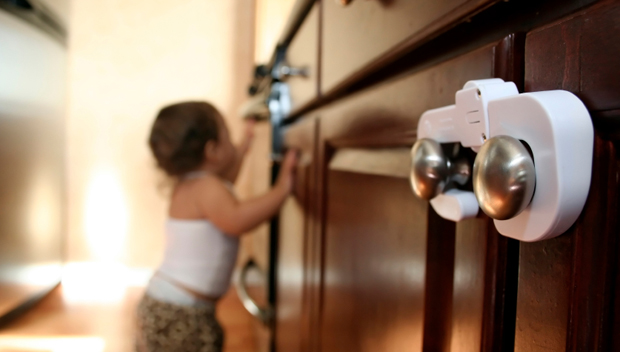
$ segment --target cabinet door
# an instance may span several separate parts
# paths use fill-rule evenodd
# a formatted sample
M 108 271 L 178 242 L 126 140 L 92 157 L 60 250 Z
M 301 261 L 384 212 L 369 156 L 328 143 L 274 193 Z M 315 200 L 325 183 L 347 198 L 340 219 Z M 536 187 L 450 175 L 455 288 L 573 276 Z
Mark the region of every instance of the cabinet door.
M 426 202 L 415 198 L 409 186 L 409 149 L 416 139 L 418 117 L 427 109 L 454 104 L 454 95 L 468 80 L 495 77 L 511 78 L 508 72 L 518 72 L 514 38 L 510 37 L 502 42 L 487 46 L 420 72 L 410 74 L 350 97 L 320 111 L 318 202 L 322 226 L 313 233 L 320 241 L 322 275 L 318 287 L 310 286 L 319 292 L 318 345 L 315 349 L 323 352 L 358 351 L 431 351 L 499 349 L 505 344 L 511 346 L 514 332 L 514 299 L 510 299 L 511 284 L 516 280 L 515 265 L 514 244 L 495 233 L 489 219 L 483 216 L 458 224 L 441 219 Z
M 574 226 L 561 236 L 547 241 L 521 244 L 518 288 L 517 321 L 515 351 L 620 351 L 620 278 L 618 268 L 618 233 L 620 155 L 617 147 L 620 134 L 620 24 L 620 1 L 604 1 L 599 4 L 551 25 L 527 34 L 525 65 L 525 87 L 527 91 L 562 89 L 571 91 L 582 99 L 590 111 L 595 128 L 595 139 L 592 181 L 589 196 L 582 214 Z
M 306 251 L 308 250 L 307 235 L 310 225 L 309 218 L 312 213 L 313 198 L 309 188 L 314 179 L 313 174 L 315 170 L 316 120 L 308 118 L 288 128 L 285 134 L 286 145 L 299 151 L 299 163 L 296 172 L 294 191 L 292 196 L 287 199 L 280 213 L 277 262 L 275 342 L 277 351 L 290 352 L 304 351 L 303 347 L 307 342 L 309 335 L 304 291 L 306 274 Z

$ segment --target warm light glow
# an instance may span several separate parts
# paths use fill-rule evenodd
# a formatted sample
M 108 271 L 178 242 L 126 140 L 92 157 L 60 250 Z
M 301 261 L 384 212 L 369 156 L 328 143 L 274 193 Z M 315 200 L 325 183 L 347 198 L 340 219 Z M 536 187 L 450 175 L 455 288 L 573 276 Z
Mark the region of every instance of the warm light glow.
M 98 170 L 93 176 L 87 190 L 85 209 L 85 233 L 91 252 L 96 259 L 103 260 L 118 260 L 122 252 L 128 226 L 128 209 L 120 182 L 113 172 L 106 170 Z
M 33 337 L 11 336 L 0 336 L 0 351 L 21 351 L 36 352 L 40 351 L 51 352 L 103 352 L 105 348 L 105 342 L 103 338 L 97 337 Z
M 58 185 L 54 184 L 52 178 L 42 170 L 35 173 L 30 192 L 28 203 L 28 219 L 27 219 L 29 234 L 34 238 L 39 239 L 52 237 L 54 240 L 56 235 L 60 232 L 61 206 L 57 189 Z
M 127 287 L 134 286 L 145 286 L 152 273 L 152 269 L 129 268 L 121 264 L 105 263 L 71 263 L 66 265 L 63 272 L 62 284 L 63 292 L 63 300 L 67 303 L 96 303 L 113 304 L 123 301 Z

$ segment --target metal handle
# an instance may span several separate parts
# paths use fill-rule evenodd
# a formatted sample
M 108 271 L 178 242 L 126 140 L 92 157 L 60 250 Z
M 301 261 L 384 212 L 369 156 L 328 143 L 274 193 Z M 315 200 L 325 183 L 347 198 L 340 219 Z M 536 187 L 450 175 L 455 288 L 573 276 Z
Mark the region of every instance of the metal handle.
M 309 69 L 306 67 L 294 67 L 286 65 L 283 65 L 279 67 L 279 69 L 278 76 L 282 79 L 295 76 L 307 77 L 309 74 Z
M 444 153 L 440 144 L 434 140 L 426 138 L 422 138 L 415 143 L 411 151 L 411 167 L 410 180 L 413 191 L 421 199 L 429 200 L 443 193 L 449 183 L 454 182 L 462 185 L 468 182 L 471 173 L 471 169 L 469 164 L 466 159 L 450 160 Z
M 235 281 L 235 285 L 237 290 L 238 295 L 241 300 L 243 305 L 250 314 L 266 325 L 271 325 L 274 315 L 273 307 L 269 306 L 262 308 L 251 298 L 247 290 L 246 283 L 246 278 L 248 273 L 251 269 L 255 269 L 259 271 L 264 275 L 264 274 L 258 265 L 251 258 L 243 267 L 240 272 Z
M 474 192 L 481 208 L 488 216 L 498 220 L 505 220 L 513 218 L 523 211 L 530 203 L 532 199 L 536 182 L 536 172 L 533 160 L 529 152 L 520 141 L 510 136 L 503 135 L 491 138 L 483 144 L 474 162 L 473 183 Z

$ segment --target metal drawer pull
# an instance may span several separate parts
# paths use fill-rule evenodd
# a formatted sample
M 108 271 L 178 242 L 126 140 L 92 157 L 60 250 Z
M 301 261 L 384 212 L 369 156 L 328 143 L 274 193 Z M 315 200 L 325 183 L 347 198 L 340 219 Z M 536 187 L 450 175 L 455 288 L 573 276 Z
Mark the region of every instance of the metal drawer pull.
M 274 315 L 273 308 L 269 306 L 262 308 L 252 299 L 247 290 L 246 283 L 247 276 L 251 269 L 258 270 L 264 277 L 264 274 L 258 265 L 251 258 L 243 267 L 235 279 L 235 285 L 238 295 L 241 300 L 243 305 L 250 314 L 266 325 L 270 325 L 272 323 Z
M 430 200 L 431 205 L 439 215 L 449 220 L 458 221 L 476 216 L 479 208 L 492 218 L 499 233 L 523 241 L 532 242 L 554 237 L 564 233 L 578 218 L 584 206 L 590 187 L 594 139 L 593 127 L 588 111 L 580 99 L 570 92 L 559 90 L 519 94 L 515 84 L 498 79 L 468 81 L 456 94 L 454 105 L 426 111 L 418 122 L 418 140 L 412 150 L 411 181 L 414 192 L 421 198 Z M 473 166 L 473 192 L 446 186 L 450 181 L 449 159 L 442 154 L 441 143 L 457 143 L 478 153 Z

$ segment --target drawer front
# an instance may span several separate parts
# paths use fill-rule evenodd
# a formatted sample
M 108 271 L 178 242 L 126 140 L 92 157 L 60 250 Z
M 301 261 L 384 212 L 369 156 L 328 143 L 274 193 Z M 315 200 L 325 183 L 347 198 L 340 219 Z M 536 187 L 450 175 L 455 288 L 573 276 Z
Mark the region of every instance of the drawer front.
M 287 61 L 289 66 L 296 68 L 302 68 L 306 70 L 307 76 L 291 76 L 286 80 L 290 87 L 293 112 L 302 107 L 316 98 L 318 94 L 318 83 L 319 73 L 318 56 L 319 44 L 318 40 L 319 36 L 319 5 L 317 2 L 309 13 L 287 49 Z
M 371 64 L 392 49 L 398 50 L 397 46 L 410 47 L 440 32 L 449 26 L 498 0 L 422 0 L 418 1 L 406 0 L 375 1 L 359 0 L 353 1 L 347 6 L 340 5 L 340 1 L 326 0 L 323 2 L 322 65 L 321 90 L 324 94 L 335 88 L 353 75 Z
M 493 46 L 487 46 L 434 67 L 412 75 L 385 83 L 349 97 L 325 108 L 321 115 L 321 123 L 322 137 L 337 145 L 359 144 L 356 140 L 364 140 L 363 143 L 382 144 L 411 145 L 415 142 L 418 119 L 426 110 L 454 104 L 455 92 L 461 89 L 468 80 L 489 78 L 494 76 L 494 55 Z

